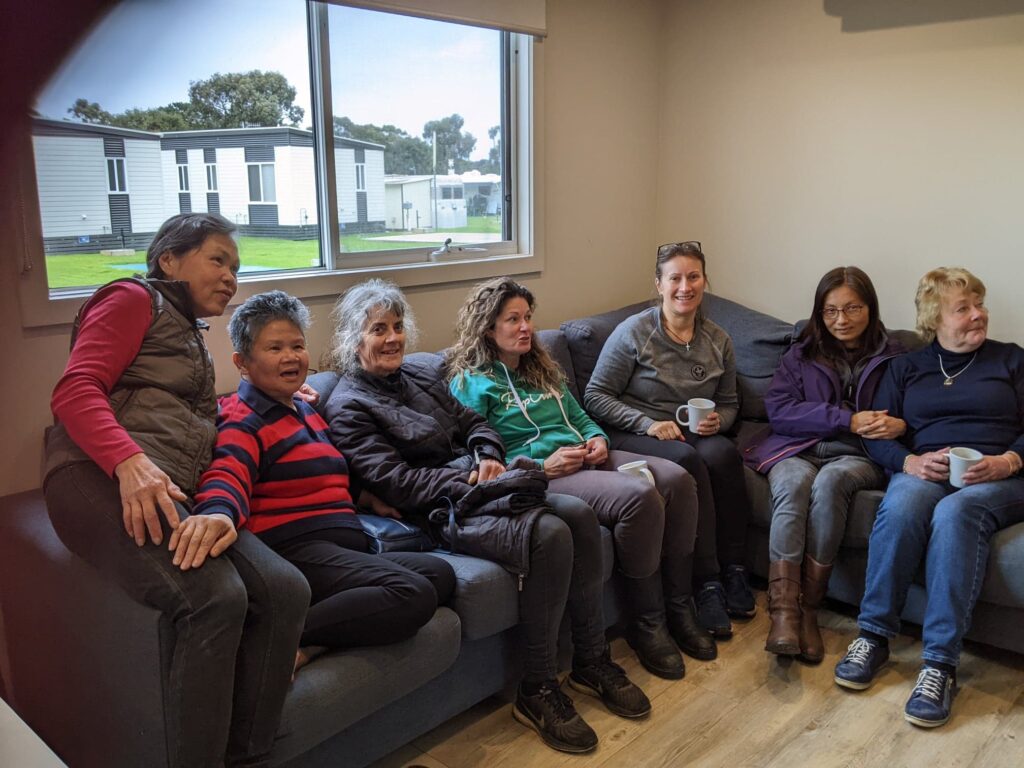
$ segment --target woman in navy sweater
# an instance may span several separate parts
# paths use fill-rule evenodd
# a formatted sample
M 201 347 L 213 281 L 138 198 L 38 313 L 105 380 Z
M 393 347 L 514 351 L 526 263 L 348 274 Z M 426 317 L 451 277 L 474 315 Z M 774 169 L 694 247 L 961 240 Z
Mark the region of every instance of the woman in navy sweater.
M 769 608 L 771 623 L 765 649 L 778 655 L 799 656 L 809 663 L 819 663 L 825 655 L 816 612 L 824 596 L 845 529 L 847 512 L 853 496 L 861 490 L 885 487 L 885 473 L 865 455 L 865 440 L 894 439 L 904 432 L 905 422 L 870 406 L 887 362 L 903 349 L 888 338 L 880 318 L 877 295 L 869 277 L 857 267 L 837 267 L 824 275 L 817 286 L 810 318 L 796 343 L 783 358 L 764 399 L 771 428 L 742 452 L 749 467 L 768 476 L 773 505 L 770 535 Z
M 931 344 L 891 362 L 873 404 L 906 421 L 908 429 L 901 440 L 870 441 L 868 454 L 893 474 L 870 536 L 866 586 L 858 621 L 861 631 L 835 669 L 835 682 L 846 688 L 865 690 L 889 657 L 888 640 L 896 635 L 910 582 L 924 563 L 928 598 L 923 623 L 923 665 L 904 711 L 908 722 L 930 728 L 948 722 L 959 655 L 985 575 L 991 537 L 996 531 L 1024 520 L 1024 479 L 1020 475 L 1024 453 L 1024 351 L 1018 345 L 987 340 L 988 312 L 984 304 L 985 287 L 973 274 L 961 268 L 940 268 L 927 273 L 919 283 L 916 300 L 918 332 Z M 962 489 L 950 485 L 949 447 L 973 448 L 984 457 L 963 474 Z

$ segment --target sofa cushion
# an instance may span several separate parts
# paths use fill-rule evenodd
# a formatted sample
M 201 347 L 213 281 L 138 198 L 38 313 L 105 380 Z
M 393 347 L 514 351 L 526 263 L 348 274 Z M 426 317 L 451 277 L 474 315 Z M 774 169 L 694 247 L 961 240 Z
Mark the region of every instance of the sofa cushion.
M 642 302 L 615 310 L 579 319 L 562 322 L 561 327 L 571 354 L 576 384 L 574 394 L 582 395 L 595 367 L 602 348 L 610 335 L 617 325 L 627 318 L 650 307 L 650 302 Z
M 578 390 L 573 363 L 566 337 L 560 330 L 552 329 L 537 331 L 537 340 L 559 365 L 565 374 L 567 385 L 570 391 L 577 400 L 582 402 L 581 394 Z
M 461 646 L 459 617 L 451 610 L 442 606 L 435 613 L 434 617 L 409 640 L 389 645 L 351 649 L 329 653 L 313 662 L 297 674 L 286 701 L 272 755 L 273 762 L 278 763 L 291 759 L 382 707 L 401 698 L 441 674 L 455 662 Z
M 459 615 L 462 627 L 462 634 L 465 639 L 471 641 L 499 633 L 515 625 L 519 621 L 518 578 L 494 562 L 466 555 L 452 554 L 438 549 L 431 553 L 446 560 L 453 566 L 456 577 L 455 593 L 448 605 Z M 614 563 L 614 548 L 610 531 L 602 526 L 602 547 L 603 581 L 611 579 Z
M 321 417 L 325 417 L 325 412 L 326 404 L 340 377 L 335 371 L 323 371 L 314 374 L 307 378 L 306 383 L 318 393 L 319 399 L 315 406 L 317 412 Z
M 702 303 L 702 309 L 710 319 L 723 328 L 732 338 L 736 357 L 738 373 L 746 377 L 764 378 L 773 376 L 782 355 L 788 348 L 792 339 L 793 328 L 791 324 L 774 317 L 712 294 L 706 294 Z

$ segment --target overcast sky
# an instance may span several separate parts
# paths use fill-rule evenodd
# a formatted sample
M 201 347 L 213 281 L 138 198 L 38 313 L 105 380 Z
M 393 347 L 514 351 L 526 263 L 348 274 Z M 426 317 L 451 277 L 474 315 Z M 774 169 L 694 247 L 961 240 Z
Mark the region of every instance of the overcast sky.
M 190 81 L 205 79 L 213 74 L 261 69 L 281 72 L 297 91 L 296 103 L 306 110 L 303 126 L 311 124 L 305 0 L 125 0 L 88 34 L 41 93 L 36 108 L 45 116 L 62 120 L 77 97 L 98 103 L 109 112 L 161 106 L 174 101 L 186 101 Z M 330 6 L 333 106 L 336 116 L 346 115 L 358 123 L 393 124 L 418 137 L 425 122 L 458 112 L 466 119 L 465 129 L 478 138 L 473 159 L 486 157 L 491 144 L 486 131 L 500 122 L 499 33 L 489 30 L 335 6 Z

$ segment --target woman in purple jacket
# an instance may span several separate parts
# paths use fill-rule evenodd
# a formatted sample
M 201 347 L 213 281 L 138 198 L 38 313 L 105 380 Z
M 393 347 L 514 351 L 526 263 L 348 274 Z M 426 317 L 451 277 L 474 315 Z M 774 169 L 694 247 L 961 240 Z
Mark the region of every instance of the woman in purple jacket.
M 888 338 L 879 316 L 877 295 L 868 276 L 857 267 L 838 267 L 825 274 L 817 286 L 811 317 L 793 347 L 784 355 L 765 398 L 771 428 L 742 452 L 747 465 L 769 477 L 773 506 L 770 536 L 769 609 L 771 623 L 765 650 L 780 655 L 799 656 L 806 661 L 819 664 L 824 654 L 823 644 L 816 617 L 844 531 L 849 503 L 856 491 L 884 487 L 885 473 L 867 457 L 862 440 L 892 439 L 904 433 L 905 423 L 883 411 L 868 410 L 887 361 L 904 350 Z

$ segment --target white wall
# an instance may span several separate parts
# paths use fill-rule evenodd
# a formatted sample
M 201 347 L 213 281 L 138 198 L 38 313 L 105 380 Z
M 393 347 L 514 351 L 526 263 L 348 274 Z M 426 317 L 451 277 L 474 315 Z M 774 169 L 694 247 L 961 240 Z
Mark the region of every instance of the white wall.
M 110 225 L 107 172 L 102 139 L 97 137 L 35 136 L 33 140 L 40 204 L 43 214 L 43 232 L 46 237 L 110 234 Z
M 367 149 L 364 154 L 365 158 L 364 168 L 365 172 L 365 183 L 367 195 L 367 221 L 383 221 L 385 217 L 384 178 L 384 151 Z
M 869 271 L 880 294 L 884 322 L 893 327 L 913 327 L 913 296 L 918 278 L 932 266 L 961 264 L 975 272 L 988 285 L 993 337 L 1024 342 L 1024 306 L 1017 299 L 1024 243 L 1024 14 L 898 27 L 885 16 L 907 10 L 907 3 L 869 4 L 867 31 L 849 32 L 826 9 L 856 4 L 815 0 L 665 2 L 659 100 L 662 110 L 656 229 L 661 241 L 696 238 L 704 242 L 715 291 L 792 321 L 806 315 L 818 278 L 833 265 L 856 264 Z M 934 0 L 914 5 L 914 13 L 942 18 L 971 7 L 970 3 Z
M 229 220 L 241 224 L 248 223 L 248 209 L 249 193 L 247 172 L 243 148 L 217 148 L 217 166 L 220 209 L 223 216 Z
M 133 232 L 156 232 L 167 217 L 177 212 L 177 208 L 165 213 L 163 195 L 164 181 L 162 175 L 160 141 L 125 139 L 125 160 L 132 228 Z

